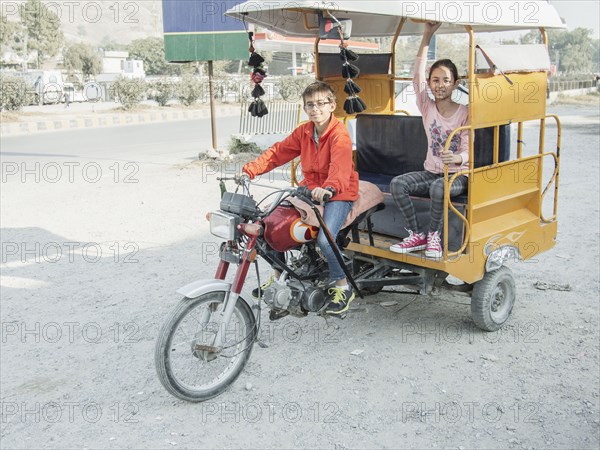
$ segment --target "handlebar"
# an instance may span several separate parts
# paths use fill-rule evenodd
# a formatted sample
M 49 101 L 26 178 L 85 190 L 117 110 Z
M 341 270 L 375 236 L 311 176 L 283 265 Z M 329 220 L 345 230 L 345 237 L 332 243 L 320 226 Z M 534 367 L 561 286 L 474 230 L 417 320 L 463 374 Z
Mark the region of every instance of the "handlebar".
M 239 175 L 237 174 L 232 177 L 216 177 L 217 181 L 233 181 L 238 185 L 242 185 L 242 186 L 250 183 L 250 179 L 248 175 L 244 174 Z
M 300 197 L 304 197 L 302 200 L 307 201 L 308 198 L 308 203 L 313 202 L 312 197 L 312 193 L 310 189 L 309 190 L 307 186 L 299 186 L 296 190 L 296 196 Z M 328 193 L 324 195 L 323 201 L 324 203 L 330 200 L 332 196 L 332 195 L 329 191 Z
M 287 188 L 281 189 L 282 193 L 286 193 L 299 198 L 308 203 L 319 203 L 312 198 L 312 191 L 306 186 L 300 186 L 296 188 Z M 217 181 L 234 181 L 238 185 L 246 187 L 252 184 L 256 186 L 265 187 L 273 189 L 273 186 L 264 185 L 251 182 L 249 176 L 244 173 L 240 174 L 237 174 L 231 177 L 217 177 Z M 329 192 L 324 195 L 323 201 L 324 203 L 330 200 L 333 194 Z

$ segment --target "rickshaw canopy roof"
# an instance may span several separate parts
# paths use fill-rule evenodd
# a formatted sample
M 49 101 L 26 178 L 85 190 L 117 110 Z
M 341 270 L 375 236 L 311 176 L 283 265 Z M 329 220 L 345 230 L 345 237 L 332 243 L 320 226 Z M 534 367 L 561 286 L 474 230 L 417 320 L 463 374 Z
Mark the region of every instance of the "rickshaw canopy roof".
M 352 37 L 369 37 L 394 36 L 401 18 L 407 18 L 400 35 L 422 35 L 424 21 L 443 22 L 437 33 L 464 33 L 466 24 L 472 27 L 475 32 L 490 32 L 545 28 L 561 28 L 565 27 L 555 8 L 546 1 L 485 1 L 481 2 L 467 1 L 405 1 L 385 0 L 318 2 L 313 0 L 279 1 L 259 1 L 253 0 L 241 3 L 226 12 L 226 15 L 273 30 L 285 35 L 308 37 L 318 37 L 318 15 L 320 11 L 325 12 L 324 16 L 329 18 L 328 11 L 337 19 L 352 19 Z

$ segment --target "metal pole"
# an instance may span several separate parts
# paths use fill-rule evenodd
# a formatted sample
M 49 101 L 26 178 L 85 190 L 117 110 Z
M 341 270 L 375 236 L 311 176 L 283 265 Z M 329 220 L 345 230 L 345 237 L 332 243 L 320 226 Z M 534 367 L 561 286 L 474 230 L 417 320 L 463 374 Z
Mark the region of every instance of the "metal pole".
M 292 76 L 297 76 L 297 72 L 296 67 L 297 64 L 296 51 L 295 45 L 292 45 Z
M 212 141 L 213 149 L 217 152 L 217 146 L 216 123 L 216 116 L 214 98 L 214 91 L 213 68 L 213 61 L 209 59 L 208 64 L 209 88 L 210 102 L 211 124 L 212 137 Z

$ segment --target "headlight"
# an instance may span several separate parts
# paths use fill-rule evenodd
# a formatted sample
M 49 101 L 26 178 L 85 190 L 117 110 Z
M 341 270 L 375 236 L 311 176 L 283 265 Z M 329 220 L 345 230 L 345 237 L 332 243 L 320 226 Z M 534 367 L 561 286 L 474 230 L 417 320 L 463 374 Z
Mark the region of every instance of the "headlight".
M 228 240 L 235 240 L 238 233 L 237 226 L 242 220 L 237 216 L 220 211 L 212 211 L 210 219 L 210 233 L 216 236 Z

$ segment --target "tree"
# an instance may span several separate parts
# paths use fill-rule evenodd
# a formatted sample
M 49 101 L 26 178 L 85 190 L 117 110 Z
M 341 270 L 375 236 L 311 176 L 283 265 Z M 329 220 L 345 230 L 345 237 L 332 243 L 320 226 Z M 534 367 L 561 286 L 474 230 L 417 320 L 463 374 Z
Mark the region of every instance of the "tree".
M 39 68 L 42 61 L 48 57 L 55 56 L 62 45 L 63 39 L 63 34 L 60 25 L 60 19 L 54 12 L 49 10 L 40 0 L 28 0 L 20 6 L 20 16 L 22 25 L 25 27 L 27 36 L 27 51 L 37 50 L 37 67 Z
M 150 37 L 149 38 L 139 39 L 132 41 L 128 48 L 130 57 L 134 59 L 141 59 L 144 63 L 144 68 L 147 75 L 171 75 L 179 73 L 179 69 L 177 66 L 169 65 L 165 59 L 165 54 L 162 38 Z
M 5 16 L 0 16 L 0 49 L 7 47 L 13 50 L 20 51 L 23 49 L 23 34 L 24 30 L 21 24 L 18 22 L 8 20 Z
M 100 42 L 99 47 L 106 51 L 125 51 L 127 50 L 127 46 L 128 45 L 117 42 L 107 35 L 105 35 Z
M 77 43 L 69 46 L 64 52 L 64 63 L 65 67 L 69 72 L 80 71 L 87 77 L 95 75 L 101 71 L 101 62 L 99 54 L 92 46 L 81 43 Z
M 595 39 L 592 44 L 593 49 L 592 52 L 593 56 L 592 61 L 592 68 L 593 72 L 598 73 L 600 73 L 600 41 L 599 39 Z
M 591 37 L 592 30 L 583 28 L 577 28 L 572 31 L 558 30 L 548 30 L 549 51 L 551 60 L 557 67 L 560 72 L 574 72 L 583 73 L 590 72 L 593 66 L 594 50 L 594 42 Z M 521 43 L 541 43 L 541 38 L 539 32 L 533 31 L 528 33 L 521 38 Z

